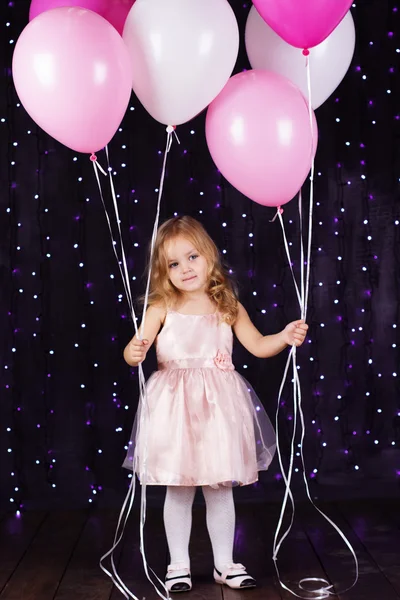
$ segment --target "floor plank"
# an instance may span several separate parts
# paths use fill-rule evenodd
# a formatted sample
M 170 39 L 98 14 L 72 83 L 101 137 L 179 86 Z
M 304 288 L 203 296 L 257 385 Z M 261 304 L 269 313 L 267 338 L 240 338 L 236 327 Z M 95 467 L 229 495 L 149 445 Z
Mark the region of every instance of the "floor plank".
M 0 523 L 0 600 L 122 600 L 123 596 L 114 586 L 98 565 L 99 558 L 111 545 L 119 514 L 118 510 L 91 511 L 33 512 L 17 517 L 8 514 Z M 279 553 L 279 566 L 282 579 L 296 594 L 307 595 L 298 588 L 298 581 L 305 577 L 321 577 L 334 582 L 338 600 L 400 600 L 400 515 L 395 502 L 371 501 L 364 502 L 331 503 L 322 508 L 342 530 L 356 551 L 360 567 L 360 578 L 357 586 L 347 593 L 340 592 L 353 581 L 354 566 L 349 550 L 337 532 L 309 505 L 298 504 L 295 525 Z M 181 600 L 293 600 L 293 595 L 282 589 L 277 580 L 272 559 L 272 543 L 280 507 L 272 504 L 241 502 L 237 503 L 237 520 L 234 561 L 244 563 L 259 585 L 254 590 L 237 591 L 214 584 L 212 550 L 207 530 L 204 502 L 197 501 L 194 508 L 190 551 L 193 581 L 193 592 L 179 595 Z M 120 551 L 120 563 L 116 552 L 118 570 L 125 584 L 142 600 L 160 600 L 144 573 L 139 547 L 138 501 L 130 518 Z M 163 581 L 169 559 L 163 522 L 162 503 L 148 508 L 145 532 L 147 561 Z
M 376 563 L 367 551 L 353 530 L 343 518 L 336 505 L 328 504 L 320 507 L 342 531 L 352 546 L 356 554 L 359 565 L 359 579 L 355 587 L 348 591 L 344 591 L 353 583 L 355 576 L 355 564 L 350 550 L 335 529 L 316 511 L 312 509 L 311 504 L 302 514 L 302 519 L 308 535 L 326 570 L 331 580 L 335 582 L 336 589 L 339 594 L 340 600 L 362 600 L 370 596 L 376 598 L 383 597 L 387 600 L 398 600 L 398 596 L 392 586 L 383 575 Z
M 140 553 L 139 520 L 139 497 L 128 521 L 124 538 L 121 543 L 122 549 L 121 559 L 118 568 L 118 573 L 126 586 L 140 599 L 153 600 L 159 600 L 159 597 L 145 575 L 142 557 Z M 167 560 L 167 547 L 162 518 L 162 507 L 148 507 L 146 512 L 145 537 L 145 551 L 148 565 L 153 569 L 159 578 L 163 580 L 165 575 Z M 122 600 L 123 594 L 114 586 L 109 600 Z
M 279 551 L 277 565 L 279 570 L 282 583 L 288 587 L 292 592 L 301 596 L 307 596 L 307 593 L 298 586 L 302 579 L 309 577 L 327 579 L 327 574 L 322 565 L 318 555 L 302 527 L 300 517 L 301 507 L 296 505 L 295 519 L 291 530 L 289 534 L 285 539 Z M 271 516 L 267 518 L 273 518 L 273 538 L 279 519 L 280 506 L 275 506 L 271 508 Z M 293 600 L 294 595 L 280 586 L 280 592 L 283 600 Z M 280 538 L 287 529 L 289 522 L 290 513 L 288 509 L 281 531 Z M 310 589 L 315 589 L 314 585 Z
M 52 512 L 43 523 L 25 554 L 0 594 L 0 600 L 52 600 L 60 582 L 62 576 L 74 547 L 79 539 L 82 529 L 87 519 L 87 514 L 83 511 Z
M 16 517 L 15 513 L 4 516 L 0 524 L 0 592 L 1 592 L 17 567 L 46 517 L 46 512 L 29 512 Z
M 109 600 L 112 588 L 112 580 L 107 580 L 99 566 L 100 557 L 110 549 L 114 534 L 118 516 L 117 511 L 94 511 L 89 517 L 78 542 L 71 557 L 53 600 Z M 115 560 L 117 565 L 121 549 L 117 549 L 115 553 Z
M 278 600 L 282 598 L 275 574 L 272 558 L 272 544 L 275 521 L 274 516 L 276 512 L 269 504 L 252 504 L 244 503 L 236 505 L 236 515 L 237 513 L 234 556 L 234 560 L 244 564 L 249 572 L 257 581 L 257 588 L 248 590 L 237 591 L 224 586 L 223 595 L 225 600 L 270 600 Z
M 379 508 L 379 504 L 363 502 L 355 503 L 340 503 L 339 510 L 343 517 L 352 528 L 355 534 L 363 545 L 365 549 L 376 564 L 383 575 L 400 597 L 400 531 L 396 529 L 387 514 L 383 514 Z

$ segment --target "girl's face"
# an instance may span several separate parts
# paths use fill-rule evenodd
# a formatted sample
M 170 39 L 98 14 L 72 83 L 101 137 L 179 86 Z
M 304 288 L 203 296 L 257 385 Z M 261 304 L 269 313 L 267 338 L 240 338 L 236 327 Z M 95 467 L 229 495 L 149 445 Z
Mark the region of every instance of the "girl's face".
M 171 283 L 179 290 L 186 294 L 202 291 L 206 291 L 208 282 L 208 266 L 206 258 L 194 247 L 192 242 L 185 238 L 179 236 L 166 243 L 165 249 L 168 263 L 167 264 L 168 272 Z

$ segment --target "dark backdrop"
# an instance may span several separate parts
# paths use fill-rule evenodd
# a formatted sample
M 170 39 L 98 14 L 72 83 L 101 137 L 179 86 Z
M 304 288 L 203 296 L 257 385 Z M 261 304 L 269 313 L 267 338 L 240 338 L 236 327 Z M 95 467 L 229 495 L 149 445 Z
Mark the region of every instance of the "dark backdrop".
M 97 186 L 89 159 L 61 146 L 37 127 L 17 100 L 10 69 L 15 41 L 27 22 L 29 1 L 1 2 L 0 178 L 1 303 L 0 308 L 0 423 L 1 505 L 12 508 L 100 505 L 119 505 L 130 479 L 121 466 L 138 399 L 137 373 L 123 362 L 122 351 L 133 332 Z M 327 498 L 360 494 L 397 494 L 400 471 L 399 332 L 400 263 L 399 188 L 400 175 L 399 12 L 391 0 L 359 0 L 352 10 L 358 34 L 354 62 L 337 92 L 316 112 L 320 134 L 317 157 L 308 343 L 298 352 L 307 430 L 306 456 L 308 476 L 314 495 Z M 270 223 L 275 211 L 251 203 L 219 176 L 205 145 L 204 114 L 178 130 L 181 145 L 174 144 L 170 154 L 161 218 L 187 213 L 200 219 L 221 248 L 240 285 L 241 297 L 257 327 L 265 334 L 275 332 L 299 315 L 278 221 Z M 133 293 L 137 296 L 144 291 L 143 270 L 154 217 L 165 136 L 164 127 L 152 120 L 133 95 L 130 108 L 110 147 Z M 250 380 L 273 418 L 286 354 L 270 360 L 257 360 L 239 347 L 235 349 L 236 368 Z M 241 492 L 255 498 L 280 496 L 282 489 L 277 460 L 258 486 Z M 297 201 L 286 205 L 284 218 L 297 270 L 299 254 Z M 291 389 L 286 389 L 282 423 L 284 431 L 291 431 Z M 243 33 L 250 2 L 231 0 Z M 243 41 L 236 71 L 248 67 Z M 154 355 L 146 363 L 147 376 L 155 366 Z M 106 165 L 103 153 L 98 153 L 101 164 Z

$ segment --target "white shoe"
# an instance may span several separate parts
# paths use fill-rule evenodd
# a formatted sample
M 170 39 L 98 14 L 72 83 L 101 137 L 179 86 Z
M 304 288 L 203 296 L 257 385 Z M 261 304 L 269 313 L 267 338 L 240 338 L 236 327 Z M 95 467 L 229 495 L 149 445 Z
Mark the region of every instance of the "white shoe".
M 168 566 L 165 582 L 167 590 L 172 593 L 187 592 L 192 589 L 192 583 L 191 579 L 190 570 L 184 563 L 176 563 Z
M 256 587 L 256 581 L 247 572 L 245 567 L 241 564 L 236 564 L 232 563 L 225 566 L 224 570 L 222 573 L 214 567 L 214 576 L 215 582 L 222 585 L 226 585 L 233 589 L 243 589 Z

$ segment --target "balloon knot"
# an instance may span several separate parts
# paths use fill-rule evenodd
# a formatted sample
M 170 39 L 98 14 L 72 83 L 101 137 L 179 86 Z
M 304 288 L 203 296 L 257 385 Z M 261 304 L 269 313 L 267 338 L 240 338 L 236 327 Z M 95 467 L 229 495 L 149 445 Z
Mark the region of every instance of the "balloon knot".
M 310 52 L 306 47 L 304 50 L 303 48 L 302 54 L 305 56 L 309 56 Z
M 167 133 L 172 133 L 176 130 L 176 126 L 169 125 L 166 129 Z
M 278 214 L 282 215 L 284 211 L 279 205 L 277 208 L 277 211 L 273 219 L 269 221 L 272 223 L 275 222 L 276 218 L 277 220 Z
M 92 162 L 96 162 L 97 160 L 97 156 L 93 153 L 90 157 L 90 159 Z

